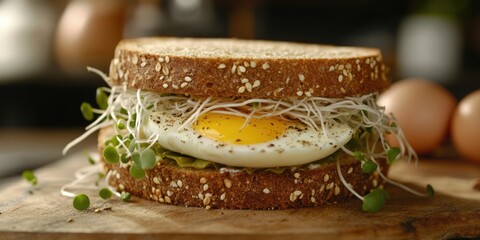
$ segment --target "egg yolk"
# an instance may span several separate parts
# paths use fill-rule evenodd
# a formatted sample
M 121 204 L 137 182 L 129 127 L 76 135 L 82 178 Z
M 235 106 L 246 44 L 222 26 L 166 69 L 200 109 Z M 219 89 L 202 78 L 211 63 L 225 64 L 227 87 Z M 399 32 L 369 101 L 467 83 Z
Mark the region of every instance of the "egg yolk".
M 242 128 L 245 123 L 246 118 L 238 116 L 215 113 L 206 113 L 201 115 L 198 119 L 194 129 L 203 136 L 208 137 L 219 142 L 237 144 L 241 145 L 254 144 L 266 142 L 273 140 L 281 136 L 292 124 L 286 120 L 274 117 L 270 118 L 251 118 L 247 125 Z

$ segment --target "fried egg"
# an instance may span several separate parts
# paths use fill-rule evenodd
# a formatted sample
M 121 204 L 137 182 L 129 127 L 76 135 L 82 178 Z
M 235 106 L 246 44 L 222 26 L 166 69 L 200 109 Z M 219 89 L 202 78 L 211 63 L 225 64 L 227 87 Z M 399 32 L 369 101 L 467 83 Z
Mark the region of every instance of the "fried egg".
M 154 112 L 143 128 L 146 135 L 158 134 L 158 141 L 161 146 L 172 151 L 230 166 L 258 168 L 264 168 L 300 165 L 312 162 L 328 156 L 344 145 L 351 139 L 353 131 L 348 125 L 337 123 L 328 125 L 329 138 L 322 131 L 318 131 L 301 123 L 276 117 L 270 118 L 251 118 L 246 125 L 245 117 L 215 113 L 206 113 L 200 116 L 194 124 L 180 129 L 181 125 L 187 119 L 162 112 Z

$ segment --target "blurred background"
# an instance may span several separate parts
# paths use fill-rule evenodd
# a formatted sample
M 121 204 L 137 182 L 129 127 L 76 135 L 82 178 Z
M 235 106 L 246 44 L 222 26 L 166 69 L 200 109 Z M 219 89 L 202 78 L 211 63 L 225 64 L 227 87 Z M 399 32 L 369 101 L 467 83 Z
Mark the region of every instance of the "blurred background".
M 442 85 L 452 92 L 456 99 L 460 99 L 480 86 L 480 1 L 456 0 L 393 0 L 389 1 L 377 0 L 249 0 L 237 1 L 215 0 L 10 0 L 0 0 L 0 127 L 1 157 L 22 159 L 43 156 L 46 160 L 60 154 L 59 150 L 68 142 L 71 135 L 64 135 L 66 129 L 75 131 L 87 124 L 80 115 L 79 107 L 82 101 L 95 102 L 95 88 L 105 84 L 100 77 L 85 70 L 88 65 L 106 71 L 115 46 L 120 39 L 147 36 L 218 37 L 230 37 L 250 39 L 280 40 L 341 45 L 380 47 L 390 68 L 390 78 L 394 81 L 408 77 L 423 77 Z M 46 141 L 45 137 L 52 137 L 55 141 Z

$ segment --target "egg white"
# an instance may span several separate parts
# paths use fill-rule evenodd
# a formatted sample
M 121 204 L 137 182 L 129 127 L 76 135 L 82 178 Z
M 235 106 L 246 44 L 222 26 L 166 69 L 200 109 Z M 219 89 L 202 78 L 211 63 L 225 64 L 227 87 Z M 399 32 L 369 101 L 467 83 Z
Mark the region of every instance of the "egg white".
M 317 131 L 311 128 L 306 128 L 300 131 L 295 129 L 289 129 L 281 136 L 271 141 L 256 144 L 242 145 L 223 143 L 217 141 L 201 135 L 190 126 L 179 129 L 185 119 L 183 118 L 160 112 L 155 112 L 150 117 L 142 130 L 149 136 L 153 134 L 158 134 L 158 141 L 161 146 L 172 151 L 198 158 L 230 166 L 257 168 L 264 168 L 290 166 L 306 164 L 323 158 L 328 156 L 347 143 L 352 137 L 353 131 L 347 124 L 336 124 L 329 127 L 330 138 L 324 135 L 323 131 Z

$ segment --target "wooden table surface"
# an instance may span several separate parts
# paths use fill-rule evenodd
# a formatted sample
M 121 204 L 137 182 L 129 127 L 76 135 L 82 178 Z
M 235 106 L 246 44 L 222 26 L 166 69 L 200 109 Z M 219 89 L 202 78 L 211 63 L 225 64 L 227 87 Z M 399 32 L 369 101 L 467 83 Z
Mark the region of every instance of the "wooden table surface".
M 261 239 L 266 238 L 289 239 L 317 239 L 321 237 L 329 239 L 367 239 L 376 238 L 399 239 L 443 239 L 480 237 L 480 191 L 472 188 L 480 175 L 480 166 L 452 160 L 422 160 L 418 167 L 399 162 L 392 167 L 391 177 L 419 189 L 427 183 L 431 183 L 437 191 L 436 197 L 428 199 L 415 196 L 393 186 L 387 185 L 392 197 L 383 210 L 378 213 L 365 213 L 361 211 L 361 202 L 355 199 L 342 203 L 316 208 L 262 211 L 242 210 L 210 210 L 163 205 L 133 197 L 131 202 L 125 203 L 115 199 L 105 201 L 96 196 L 96 190 L 86 191 L 91 197 L 91 208 L 86 211 L 77 211 L 72 206 L 72 199 L 59 195 L 61 186 L 73 180 L 75 170 L 88 164 L 83 154 L 77 153 L 36 171 L 39 181 L 39 185 L 33 188 L 21 179 L 12 182 L 0 190 L 0 239 L 152 239 L 158 237 L 169 237 L 175 239 L 197 239 L 201 237 L 216 239 Z M 111 207 L 111 210 L 106 210 L 95 213 L 95 208 Z

